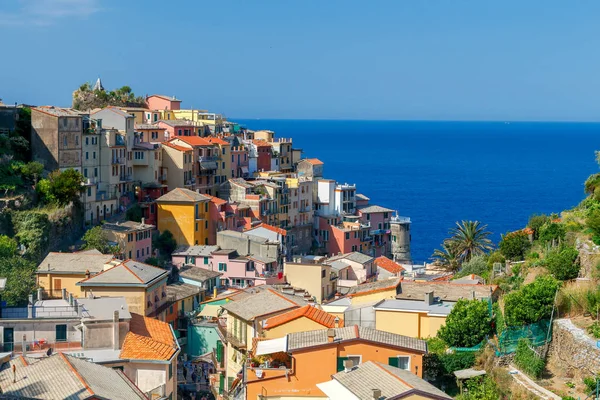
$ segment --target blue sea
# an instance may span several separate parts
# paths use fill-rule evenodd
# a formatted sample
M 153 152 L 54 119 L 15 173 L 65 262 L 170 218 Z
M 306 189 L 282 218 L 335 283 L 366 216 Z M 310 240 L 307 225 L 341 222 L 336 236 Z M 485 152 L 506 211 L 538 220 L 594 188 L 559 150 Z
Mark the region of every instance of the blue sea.
M 400 215 L 410 217 L 412 221 L 412 257 L 417 262 L 427 261 L 457 220 L 478 220 L 488 225 L 496 244 L 502 233 L 524 227 L 530 214 L 559 212 L 576 205 L 584 198 L 583 183 L 588 175 L 599 170 L 593 151 L 600 148 L 600 123 L 474 122 L 366 121 L 320 120 L 236 120 L 251 129 L 267 129 L 275 131 L 277 137 L 293 137 L 294 148 L 303 148 L 305 157 L 316 157 L 324 162 L 324 177 L 357 184 L 357 192 L 367 195 L 372 203 L 398 210 Z

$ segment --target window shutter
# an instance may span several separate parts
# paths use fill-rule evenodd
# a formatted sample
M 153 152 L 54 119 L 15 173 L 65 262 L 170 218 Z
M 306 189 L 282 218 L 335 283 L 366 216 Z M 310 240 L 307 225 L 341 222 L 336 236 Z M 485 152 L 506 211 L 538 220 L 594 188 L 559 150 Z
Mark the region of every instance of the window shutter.
M 391 366 L 399 368 L 399 361 L 398 357 L 389 357 L 389 362 L 387 363 Z
M 337 360 L 337 372 L 343 371 L 344 369 L 344 361 L 349 359 L 347 358 L 349 357 L 338 357 Z

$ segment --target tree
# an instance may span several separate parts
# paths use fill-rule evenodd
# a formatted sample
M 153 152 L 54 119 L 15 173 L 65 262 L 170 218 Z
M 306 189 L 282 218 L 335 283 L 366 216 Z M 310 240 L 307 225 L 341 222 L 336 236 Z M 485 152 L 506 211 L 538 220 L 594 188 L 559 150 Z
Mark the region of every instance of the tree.
M 13 256 L 6 258 L 0 258 L 0 276 L 7 278 L 6 289 L 0 294 L 3 301 L 6 301 L 8 305 L 18 305 L 27 301 L 29 295 L 33 293 L 36 284 L 35 277 L 36 263 L 19 256 Z
M 456 227 L 450 230 L 449 246 L 453 248 L 461 263 L 462 262 L 470 260 L 474 255 L 482 255 L 493 248 L 492 243 L 489 237 L 492 234 L 486 230 L 488 225 L 483 225 L 478 221 L 462 221 L 461 223 L 457 222 Z
M 481 343 L 488 335 L 492 333 L 492 319 L 490 315 L 487 302 L 483 300 L 472 300 L 460 299 L 454 306 L 447 318 L 445 323 L 438 332 L 438 336 L 451 347 L 472 347 Z
M 539 232 L 542 226 L 545 224 L 550 221 L 550 217 L 544 214 L 534 214 L 530 216 L 527 226 L 528 227 L 534 230 L 534 239 L 537 240 L 539 236 Z
M 554 277 L 559 280 L 568 280 L 577 278 L 580 269 L 580 265 L 577 261 L 578 256 L 578 252 L 574 247 L 568 246 L 564 246 L 558 249 L 555 249 L 549 252 L 544 260 L 545 266 Z
M 105 231 L 99 225 L 90 229 L 84 234 L 83 239 L 85 243 L 84 249 L 95 249 L 99 251 L 104 254 L 117 254 L 120 250 L 118 245 L 111 245 L 109 241 Z
M 69 169 L 62 171 L 56 170 L 49 175 L 47 179 L 41 180 L 38 185 L 38 191 L 43 195 L 47 202 L 53 202 L 62 206 L 66 205 L 73 201 L 77 201 L 80 194 L 86 189 L 83 185 L 84 181 L 83 175 L 74 169 Z
M 503 256 L 510 260 L 515 261 L 520 261 L 524 259 L 526 254 L 529 250 L 531 246 L 528 236 L 525 232 L 521 230 L 522 231 L 511 232 L 503 235 L 499 244 L 499 249 Z
M 597 201 L 600 201 L 600 173 L 596 173 L 589 176 L 585 182 L 584 187 L 584 192 Z M 596 162 L 600 165 L 600 151 L 595 151 Z
M 6 258 L 11 257 L 15 255 L 17 251 L 17 243 L 14 239 L 9 237 L 5 235 L 0 235 L 0 258 Z
M 147 257 L 144 262 L 147 264 L 159 267 L 161 266 L 161 264 L 160 260 L 156 257 Z
M 159 251 L 160 256 L 164 259 L 168 258 L 175 249 L 176 249 L 177 245 L 172 233 L 168 230 L 165 230 L 159 235 L 154 239 L 153 247 Z
M 32 161 L 22 165 L 20 168 L 21 173 L 25 179 L 31 180 L 36 185 L 38 179 L 41 175 L 43 171 L 44 167 L 41 163 L 36 161 Z
M 143 212 L 142 209 L 139 204 L 135 204 L 127 210 L 126 214 L 126 218 L 131 221 L 140 222 L 141 222 L 143 216 Z
M 552 245 L 556 245 L 564 240 L 566 234 L 566 230 L 563 224 L 556 222 L 548 222 L 541 227 L 539 235 L 539 240 L 544 243 L 551 243 Z
M 456 275 L 455 273 L 455 278 L 461 278 L 473 274 L 478 275 L 484 278 L 487 278 L 489 274 L 489 269 L 488 265 L 484 256 L 479 255 L 472 258 L 467 262 L 463 263 L 461 270 Z
M 455 398 L 458 400 L 497 400 L 501 397 L 496 382 L 490 376 L 479 376 L 466 380 L 466 393 L 460 395 Z
M 457 271 L 460 267 L 460 262 L 457 255 L 455 250 L 450 243 L 446 240 L 442 245 L 442 250 L 438 249 L 434 250 L 432 257 L 435 263 L 444 267 L 449 271 Z
M 504 297 L 504 313 L 507 326 L 517 326 L 531 324 L 550 317 L 556 293 L 559 286 L 559 282 L 551 276 L 547 275 L 537 276 L 533 282 L 523 286 L 520 290 L 509 293 Z

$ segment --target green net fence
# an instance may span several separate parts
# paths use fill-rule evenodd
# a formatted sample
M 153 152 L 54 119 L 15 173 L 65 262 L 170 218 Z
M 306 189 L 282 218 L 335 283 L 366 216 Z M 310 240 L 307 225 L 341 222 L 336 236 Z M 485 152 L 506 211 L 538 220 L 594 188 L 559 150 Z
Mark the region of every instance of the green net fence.
M 551 325 L 551 320 L 543 320 L 536 323 L 528 325 L 516 327 L 508 327 L 503 330 L 498 339 L 498 345 L 496 349 L 497 355 L 502 355 L 514 353 L 517 347 L 519 339 L 526 338 L 530 340 L 532 346 L 536 347 L 544 345 L 547 339 L 551 340 L 551 333 L 549 329 Z

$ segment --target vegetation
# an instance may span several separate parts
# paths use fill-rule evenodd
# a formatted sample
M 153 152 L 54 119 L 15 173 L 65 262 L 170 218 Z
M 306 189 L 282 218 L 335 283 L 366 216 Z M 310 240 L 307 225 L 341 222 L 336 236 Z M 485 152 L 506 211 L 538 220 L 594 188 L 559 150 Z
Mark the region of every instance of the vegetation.
M 120 250 L 118 245 L 112 245 L 110 244 L 105 231 L 103 230 L 101 226 L 96 226 L 86 231 L 83 237 L 84 243 L 85 241 L 84 249 L 95 249 L 99 251 L 104 254 L 117 254 Z
M 560 283 L 552 277 L 547 275 L 539 276 L 531 283 L 524 286 L 520 289 L 507 294 L 504 298 L 504 315 L 507 326 L 514 326 L 531 324 L 550 317 L 556 293 Z
M 450 237 L 445 240 L 442 244 L 442 250 L 436 249 L 432 256 L 436 263 L 445 267 L 451 271 L 456 271 L 460 269 L 462 263 L 470 261 L 472 257 L 485 254 L 493 248 L 492 243 L 489 237 L 492 234 L 486 230 L 488 225 L 483 225 L 477 221 L 464 221 L 456 223 L 456 227 L 449 231 Z
M 454 248 L 452 248 L 450 244 L 445 241 L 442 245 L 442 249 L 436 249 L 433 254 L 432 257 L 437 264 L 442 266 L 448 270 L 453 272 L 458 271 L 461 265 L 458 257 Z
M 126 218 L 131 221 L 140 222 L 141 222 L 143 215 L 143 211 L 140 205 L 136 203 L 126 211 Z
M 600 380 L 600 376 L 594 376 L 596 377 L 591 376 L 593 377 L 587 377 L 583 378 L 583 382 L 586 387 L 586 393 L 590 394 L 593 393 L 595 394 L 597 389 L 598 381 Z
M 481 376 L 479 377 L 471 378 L 465 382 L 466 389 L 466 393 L 460 395 L 455 398 L 458 400 L 497 400 L 501 397 L 496 383 L 490 376 Z
M 158 235 L 154 238 L 153 247 L 159 251 L 159 256 L 163 259 L 170 257 L 171 253 L 176 249 L 177 245 L 172 233 L 168 230 L 164 230 L 160 235 Z
M 524 372 L 534 378 L 540 378 L 545 367 L 545 360 L 537 354 L 531 347 L 531 342 L 525 338 L 521 338 L 518 342 L 514 360 L 515 364 Z
M 489 269 L 488 264 L 484 256 L 479 255 L 474 257 L 469 261 L 464 263 L 460 271 L 455 276 L 456 279 L 464 277 L 473 274 L 480 276 L 486 279 L 489 277 Z
M 580 265 L 577 261 L 578 256 L 578 252 L 575 248 L 568 246 L 563 246 L 560 248 L 551 250 L 546 256 L 544 260 L 544 264 L 550 273 L 558 280 L 569 280 L 577 277 L 580 269 Z
M 35 261 L 41 261 L 47 250 L 49 241 L 50 223 L 47 213 L 37 210 L 26 211 L 14 213 L 11 218 L 16 240 L 25 247 L 25 251 L 24 255 L 30 260 Z
M 145 98 L 140 96 L 136 96 L 128 85 L 111 91 L 99 90 L 94 90 L 92 85 L 86 82 L 80 86 L 77 90 L 73 92 L 73 97 L 72 108 L 79 110 L 88 110 L 96 108 L 103 108 L 109 106 L 120 106 L 141 107 L 145 107 Z
M 531 246 L 527 232 L 526 234 L 523 230 L 504 234 L 499 244 L 499 250 L 503 256 L 512 261 L 520 261 L 524 259 Z
M 159 267 L 161 266 L 161 262 L 159 258 L 155 257 L 149 257 L 144 261 L 147 265 L 148 264 Z
M 539 234 L 541 227 L 550 221 L 550 217 L 544 214 L 535 214 L 531 216 L 530 217 L 527 226 L 528 227 L 534 230 L 534 240 L 537 240 L 539 238 Z
M 438 332 L 438 337 L 451 347 L 472 347 L 481 343 L 486 337 L 492 333 L 492 320 L 488 308 L 488 302 L 481 300 L 471 300 L 461 299 L 455 305 L 447 318 L 445 323 Z
M 2 300 L 7 302 L 7 304 L 12 306 L 22 304 L 35 289 L 36 284 L 35 277 L 36 263 L 19 256 L 15 254 L 9 257 L 0 257 L 0 276 L 7 277 L 6 288 L 2 293 Z
M 16 254 L 17 250 L 17 243 L 14 239 L 9 237 L 5 235 L 0 235 L 0 258 L 6 258 L 11 257 Z
M 84 181 L 83 175 L 74 169 L 68 169 L 64 171 L 57 170 L 49 174 L 48 178 L 40 180 L 37 186 L 38 193 L 39 193 L 46 203 L 56 204 L 62 206 L 69 204 L 71 202 L 79 200 L 79 195 L 86 189 L 83 185 Z
M 544 244 L 549 244 L 553 246 L 556 246 L 565 239 L 566 231 L 565 226 L 557 222 L 549 222 L 540 227 L 539 240 Z
M 423 363 L 423 370 L 428 380 L 433 382 L 440 387 L 444 387 L 447 393 L 457 392 L 456 380 L 453 374 L 454 371 L 471 367 L 475 364 L 476 352 L 455 352 L 451 353 L 447 352 L 448 347 L 441 338 L 435 337 L 428 340 L 428 353 L 424 356 Z

